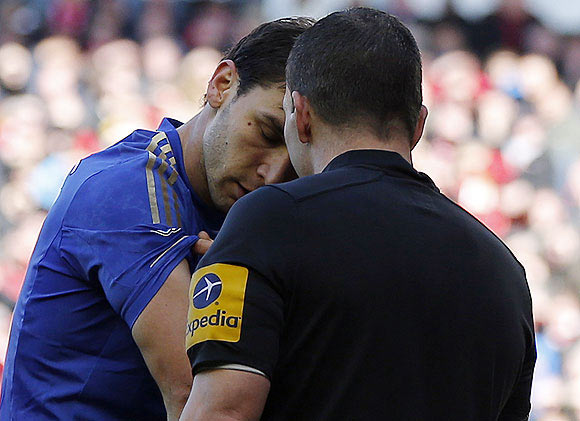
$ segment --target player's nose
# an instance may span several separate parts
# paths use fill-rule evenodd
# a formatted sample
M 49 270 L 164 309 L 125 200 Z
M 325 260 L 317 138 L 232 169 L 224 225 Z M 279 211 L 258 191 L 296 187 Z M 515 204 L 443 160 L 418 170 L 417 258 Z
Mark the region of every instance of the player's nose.
M 279 151 L 271 154 L 265 162 L 258 166 L 257 173 L 263 179 L 265 184 L 270 184 L 288 181 L 291 166 L 288 154 L 284 147 L 283 151 Z

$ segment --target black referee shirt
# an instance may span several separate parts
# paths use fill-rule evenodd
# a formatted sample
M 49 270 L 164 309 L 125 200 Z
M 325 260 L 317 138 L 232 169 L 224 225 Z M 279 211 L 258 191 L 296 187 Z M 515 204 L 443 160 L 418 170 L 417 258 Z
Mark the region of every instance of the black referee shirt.
M 241 364 L 263 372 L 271 381 L 271 388 L 262 420 L 525 420 L 530 409 L 530 390 L 536 354 L 530 296 L 523 268 L 503 243 L 471 215 L 442 195 L 427 176 L 414 170 L 400 155 L 389 151 L 357 150 L 338 155 L 321 174 L 262 188 L 235 203 L 211 249 L 200 262 L 192 283 L 187 340 L 193 370 L 226 364 Z

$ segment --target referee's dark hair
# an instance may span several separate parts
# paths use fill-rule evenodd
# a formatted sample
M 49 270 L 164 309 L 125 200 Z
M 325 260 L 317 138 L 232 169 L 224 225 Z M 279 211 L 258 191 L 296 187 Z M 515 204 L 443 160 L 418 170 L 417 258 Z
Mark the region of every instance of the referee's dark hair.
M 266 87 L 285 82 L 285 69 L 289 53 L 297 37 L 301 34 L 315 22 L 313 19 L 300 17 L 294 18 L 283 18 L 262 24 L 256 28 L 232 47 L 225 55 L 224 59 L 230 59 L 235 63 L 240 80 L 237 95 L 241 96 L 256 85 Z
M 382 11 L 360 7 L 333 13 L 318 21 L 298 38 L 287 62 L 286 79 L 290 91 L 297 91 L 308 99 L 317 114 L 328 123 L 336 126 L 369 125 L 379 137 L 386 138 L 392 123 L 399 121 L 409 133 L 410 138 L 414 133 L 422 103 L 421 82 L 422 78 L 421 57 L 416 41 L 409 30 L 397 18 Z

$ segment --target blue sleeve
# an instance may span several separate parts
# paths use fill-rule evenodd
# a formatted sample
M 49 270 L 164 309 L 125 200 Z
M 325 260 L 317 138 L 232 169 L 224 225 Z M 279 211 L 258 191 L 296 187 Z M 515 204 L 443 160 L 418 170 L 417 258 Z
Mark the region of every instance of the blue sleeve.
M 190 247 L 197 241 L 198 237 L 185 235 L 181 229 L 167 236 L 159 234 L 161 230 L 150 225 L 141 225 L 125 230 L 89 230 L 63 226 L 61 250 L 65 259 L 76 269 L 80 276 L 90 282 L 98 282 L 114 310 L 132 327 L 139 315 L 158 291 L 174 268 L 190 254 Z M 169 228 L 165 233 L 171 232 Z
M 132 327 L 138 317 L 163 284 L 175 267 L 186 258 L 191 258 L 190 249 L 199 237 L 179 226 L 175 214 L 177 210 L 183 211 L 188 205 L 179 200 L 179 196 L 167 179 L 160 179 L 159 174 L 155 173 L 157 213 L 152 217 L 151 185 L 146 178 L 145 167 L 141 161 L 134 164 L 124 164 L 99 172 L 84 181 L 77 191 L 64 219 L 60 249 L 63 257 L 79 277 L 102 289 L 113 309 Z

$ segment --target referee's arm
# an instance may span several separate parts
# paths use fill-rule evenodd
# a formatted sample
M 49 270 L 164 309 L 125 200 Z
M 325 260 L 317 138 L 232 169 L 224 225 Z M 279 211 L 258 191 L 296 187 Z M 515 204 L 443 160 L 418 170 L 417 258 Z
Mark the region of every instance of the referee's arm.
M 188 322 L 193 328 L 188 330 L 186 344 L 194 378 L 191 393 L 180 419 L 184 421 L 242 421 L 259 420 L 265 408 L 271 385 L 270 381 L 278 359 L 280 338 L 283 330 L 285 303 L 283 293 L 289 286 L 286 281 L 296 265 L 295 259 L 288 256 L 299 256 L 299 244 L 295 222 L 296 206 L 294 199 L 287 193 L 273 186 L 265 186 L 243 197 L 233 205 L 212 247 L 199 263 L 190 288 Z M 196 286 L 209 272 L 221 280 L 223 294 L 209 312 L 203 304 L 197 308 L 194 302 Z M 227 314 L 239 320 L 237 325 L 202 324 L 200 320 L 210 314 Z
M 196 374 L 190 396 L 180 419 L 182 421 L 206 420 L 219 421 L 251 421 L 260 419 L 269 392 L 270 382 L 265 376 L 251 372 L 225 369 L 203 370 Z

